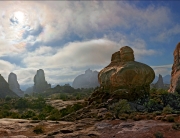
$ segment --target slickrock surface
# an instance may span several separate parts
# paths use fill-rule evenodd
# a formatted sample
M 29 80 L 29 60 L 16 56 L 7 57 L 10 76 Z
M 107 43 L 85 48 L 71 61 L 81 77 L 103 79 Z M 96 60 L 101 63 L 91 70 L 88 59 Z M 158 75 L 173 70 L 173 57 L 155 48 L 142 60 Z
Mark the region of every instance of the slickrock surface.
M 154 134 L 157 132 L 161 132 L 163 134 L 164 138 L 179 138 L 180 134 L 180 131 L 179 131 L 172 129 L 172 123 L 170 123 L 154 120 L 148 120 L 134 121 L 130 120 L 124 121 L 118 119 L 116 120 L 111 120 L 95 121 L 95 120 L 91 118 L 87 118 L 79 120 L 74 122 L 58 121 L 36 121 L 21 119 L 11 119 L 3 118 L 5 119 L 0 119 L 0 137 L 3 138 L 114 138 L 112 137 L 119 138 L 144 138 L 146 137 L 151 138 L 155 138 Z M 35 134 L 33 131 L 34 127 L 39 126 L 39 125 L 43 126 L 44 130 L 45 131 L 41 134 Z

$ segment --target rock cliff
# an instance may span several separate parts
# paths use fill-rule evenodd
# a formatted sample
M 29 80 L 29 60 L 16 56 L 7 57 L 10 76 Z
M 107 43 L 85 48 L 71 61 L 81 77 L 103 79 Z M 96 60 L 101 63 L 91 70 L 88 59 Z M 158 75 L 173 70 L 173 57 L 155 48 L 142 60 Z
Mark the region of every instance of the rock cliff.
M 78 76 L 74 79 L 73 84 L 72 83 L 73 88 L 94 88 L 98 86 L 99 86 L 98 77 L 98 73 L 97 71 L 93 71 L 89 69 L 85 71 L 85 74 L 82 74 Z
M 24 92 L 20 89 L 19 83 L 18 83 L 16 74 L 12 73 L 10 73 L 8 77 L 8 80 L 9 88 L 19 96 L 22 97 L 24 96 Z
M 33 91 L 36 92 L 40 93 L 45 91 L 46 89 L 51 88 L 51 85 L 47 83 L 47 81 L 45 79 L 45 75 L 43 70 L 42 69 L 38 69 L 40 70 L 37 70 L 37 72 L 34 78 L 34 84 Z
M 13 97 L 18 97 L 18 95 L 12 91 L 10 90 L 9 85 L 3 77 L 3 76 L 0 75 L 0 98 L 5 98 L 6 96 Z
M 171 78 L 171 82 L 169 92 L 172 92 L 173 93 L 177 91 L 179 94 L 180 92 L 180 42 L 179 42 L 176 47 L 173 54 L 174 56 L 174 62 L 172 67 Z

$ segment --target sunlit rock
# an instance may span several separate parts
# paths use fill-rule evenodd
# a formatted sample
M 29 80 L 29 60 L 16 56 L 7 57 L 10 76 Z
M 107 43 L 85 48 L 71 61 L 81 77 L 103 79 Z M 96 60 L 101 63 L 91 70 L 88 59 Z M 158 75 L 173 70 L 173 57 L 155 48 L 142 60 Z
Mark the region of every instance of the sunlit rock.
M 115 91 L 119 93 L 125 93 L 128 97 L 128 95 L 135 96 L 142 95 L 142 93 L 148 93 L 150 88 L 150 84 L 151 84 L 155 77 L 155 74 L 153 69 L 149 66 L 145 64 L 138 62 L 134 61 L 134 53 L 132 49 L 128 46 L 124 46 L 118 51 L 113 54 L 111 59 L 111 63 L 106 67 L 99 72 L 98 77 L 101 89 L 108 90 L 108 91 L 113 92 Z
M 174 62 L 172 67 L 171 78 L 171 82 L 169 92 L 173 92 L 172 93 L 176 92 L 180 93 L 180 42 L 179 42 L 176 47 L 173 54 L 174 56 Z

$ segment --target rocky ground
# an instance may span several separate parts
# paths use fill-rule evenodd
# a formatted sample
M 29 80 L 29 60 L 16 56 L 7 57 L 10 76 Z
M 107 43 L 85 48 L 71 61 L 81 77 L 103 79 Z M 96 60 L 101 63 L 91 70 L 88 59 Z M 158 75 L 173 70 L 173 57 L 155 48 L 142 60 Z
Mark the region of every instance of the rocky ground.
M 172 129 L 172 125 L 173 123 L 164 122 L 157 120 L 145 120 L 135 121 L 131 120 L 123 121 L 118 119 L 114 120 L 109 120 L 95 121 L 97 120 L 91 118 L 87 118 L 73 122 L 61 121 L 36 121 L 20 119 L 12 119 L 2 118 L 4 119 L 0 119 L 0 137 L 3 138 L 155 138 L 154 134 L 158 132 L 162 133 L 164 137 L 165 138 L 179 138 L 180 136 L 180 131 Z M 37 134 L 33 132 L 36 126 L 40 126 L 42 127 L 44 132 L 40 134 Z
M 69 101 L 64 101 L 59 99 L 55 100 L 48 99 L 47 98 L 46 103 L 49 104 L 54 107 L 58 109 L 59 110 L 60 110 L 67 107 L 68 105 L 72 105 L 77 103 L 81 103 L 85 101 L 83 100 Z
M 92 106 L 88 106 L 73 113 L 61 119 L 65 121 L 58 121 L 42 120 L 44 121 L 36 120 L 18 119 L 14 119 L 6 118 L 0 119 L 0 138 L 155 138 L 155 134 L 162 134 L 164 138 L 180 138 L 180 130 L 177 130 L 172 127 L 175 123 L 173 122 L 171 123 L 167 121 L 167 117 L 174 117 L 174 121 L 180 123 L 180 117 L 178 114 L 156 115 L 149 119 L 147 118 L 142 118 L 144 115 L 143 113 L 135 116 L 142 116 L 139 121 L 135 121 L 132 119 L 122 120 L 124 119 L 113 119 L 112 117 L 108 119 L 109 112 L 105 107 L 94 108 L 90 107 Z M 74 102 L 58 100 L 47 100 L 47 104 L 48 103 L 59 109 L 65 108 L 66 106 L 77 103 L 84 101 L 74 101 Z

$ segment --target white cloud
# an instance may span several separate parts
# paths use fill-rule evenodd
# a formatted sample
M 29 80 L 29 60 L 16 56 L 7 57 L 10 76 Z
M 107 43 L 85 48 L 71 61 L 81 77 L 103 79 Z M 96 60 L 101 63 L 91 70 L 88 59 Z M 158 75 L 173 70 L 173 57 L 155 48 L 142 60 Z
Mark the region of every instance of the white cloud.
M 156 75 L 157 75 L 161 74 L 162 76 L 169 75 L 171 74 L 172 68 L 172 64 L 167 65 L 155 66 L 151 66 L 154 70 Z
M 2 60 L 0 60 L 0 65 L 1 69 L 0 67 L 0 73 L 5 79 L 7 82 L 8 76 L 10 73 L 11 72 L 14 70 L 19 68 L 19 67 L 15 65 L 10 63 L 10 62 Z
M 174 26 L 170 28 L 166 28 L 161 32 L 159 33 L 157 37 L 153 38 L 153 40 L 160 41 L 160 42 L 164 41 L 168 38 L 170 41 L 171 37 L 178 34 L 180 34 L 180 25 L 178 24 L 175 25 L 172 25 Z M 168 36 L 172 36 L 170 37 Z

